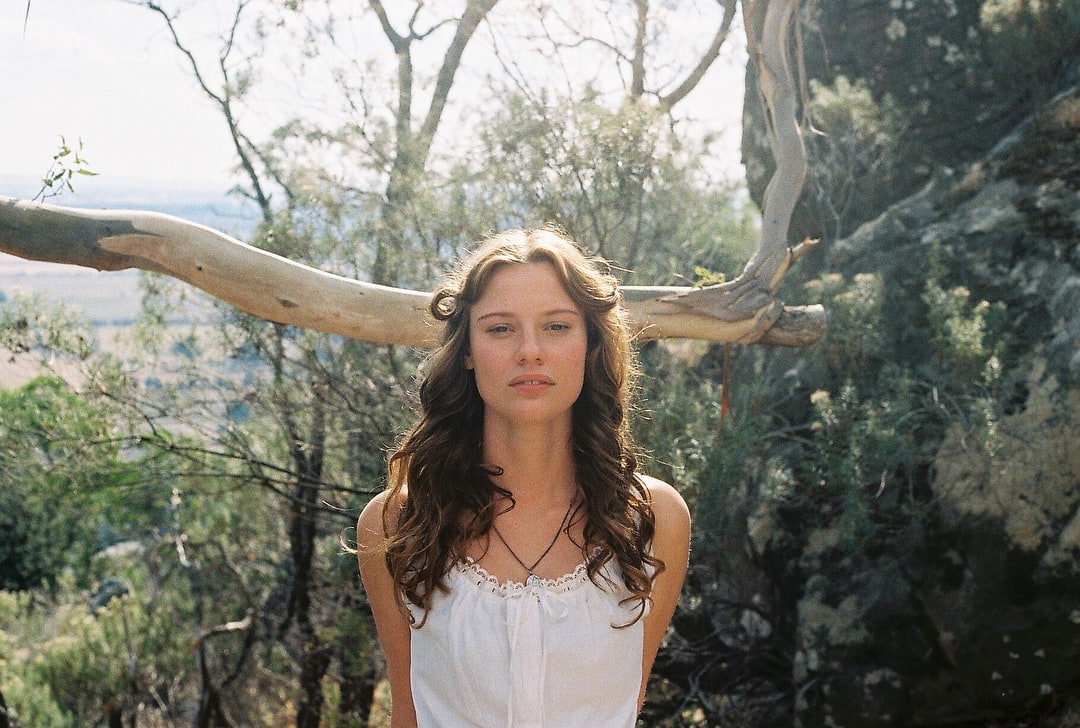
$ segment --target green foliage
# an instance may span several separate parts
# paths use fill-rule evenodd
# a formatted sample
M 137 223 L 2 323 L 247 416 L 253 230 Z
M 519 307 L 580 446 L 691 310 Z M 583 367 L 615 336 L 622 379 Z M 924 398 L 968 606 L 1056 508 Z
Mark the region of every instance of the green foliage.
M 59 148 L 53 157 L 51 165 L 41 180 L 42 186 L 33 198 L 42 200 L 61 195 L 65 191 L 74 192 L 74 179 L 79 176 L 96 176 L 96 172 L 92 171 L 87 160 L 82 156 L 84 144 L 81 138 L 75 146 L 69 145 L 65 138 L 61 135 Z
M 100 712 L 106 703 L 126 693 L 130 677 L 128 667 L 136 665 L 136 658 L 125 635 L 124 623 L 132 609 L 122 596 L 94 614 L 73 605 L 59 608 L 55 611 L 56 635 L 41 644 L 26 666 L 28 673 L 37 681 L 48 686 L 57 703 L 73 716 L 91 716 Z M 140 615 L 133 615 L 135 632 L 141 631 Z
M 920 317 L 886 316 L 887 292 L 879 276 L 861 273 L 849 280 L 831 273 L 807 284 L 809 295 L 825 304 L 830 316 L 829 335 L 816 349 L 822 366 L 817 379 L 821 387 L 811 395 L 811 436 L 799 473 L 810 488 L 820 522 L 839 526 L 845 547 L 852 550 L 886 542 L 896 529 L 906 529 L 922 516 L 926 485 L 924 480 L 935 445 L 951 422 L 962 421 L 981 433 L 985 444 L 992 452 L 997 420 L 1009 387 L 1003 375 L 1005 306 L 971 299 L 970 291 L 961 286 L 948 286 L 944 253 L 933 247 L 920 301 L 906 309 Z M 894 337 L 909 341 L 914 351 L 933 351 L 933 357 L 921 357 L 898 350 Z
M 95 343 L 89 324 L 79 312 L 69 307 L 48 305 L 43 296 L 25 296 L 16 294 L 0 308 L 0 349 L 16 353 L 60 352 L 83 362 L 94 354 Z
M 882 369 L 881 380 L 869 395 L 862 393 L 850 382 L 843 385 L 836 397 L 821 389 L 811 396 L 814 415 L 812 424 L 813 446 L 804 465 L 804 476 L 825 501 L 825 513 L 840 529 L 843 545 L 852 551 L 862 548 L 879 535 L 877 526 L 910 516 L 911 510 L 888 511 L 897 505 L 894 491 L 899 491 L 900 500 L 909 507 L 913 479 L 925 457 L 919 433 L 926 419 L 922 403 L 908 372 L 890 365 Z
M 861 198 L 876 196 L 875 189 L 888 190 L 897 168 L 906 125 L 903 112 L 891 97 L 875 99 L 864 80 L 851 81 L 840 75 L 830 86 L 811 79 L 808 112 L 814 131 L 806 136 L 809 161 L 808 186 L 819 219 L 829 226 L 827 231 L 829 239 L 836 239 L 846 233 L 852 220 L 861 219 L 858 208 Z
M 52 696 L 50 687 L 35 674 L 22 675 L 14 674 L 5 676 L 0 670 L 0 682 L 3 686 L 3 692 L 12 716 L 20 726 L 33 726 L 41 728 L 78 728 L 79 724 L 76 718 L 62 708 Z
M 998 423 L 1014 384 L 1023 375 L 1016 372 L 1007 373 L 1007 313 L 1006 304 L 972 299 L 971 292 L 964 286 L 949 286 L 945 283 L 946 269 L 942 251 L 936 245 L 931 251 L 931 265 L 922 296 L 929 339 L 934 353 L 933 367 L 923 368 L 924 376 L 928 376 L 937 392 L 951 404 L 950 417 L 963 422 L 980 437 L 982 446 L 991 454 L 998 450 Z
M 719 424 L 721 390 L 715 383 L 697 376 L 660 345 L 652 345 L 642 354 L 647 388 L 643 400 L 646 409 L 635 421 L 635 436 L 650 458 L 650 464 L 657 476 L 678 484 L 679 488 L 692 497 L 701 490 L 700 475 L 715 441 Z
M 695 266 L 694 273 L 694 280 L 693 285 L 696 289 L 724 283 L 728 279 L 724 273 L 712 271 L 704 266 Z
M 778 534 L 762 532 L 751 535 L 749 528 L 754 514 L 766 513 L 788 497 L 785 469 L 770 457 L 770 450 L 777 445 L 768 432 L 769 420 L 741 407 L 738 414 L 725 422 L 722 432 L 710 445 L 698 478 L 698 488 L 692 492 L 697 522 L 694 543 L 704 551 L 703 565 L 718 564 L 734 549 L 747 549 L 751 538 L 771 539 Z M 739 573 L 730 563 L 719 569 L 713 579 L 721 583 Z
M 469 173 L 480 184 L 468 183 L 464 193 L 475 213 L 493 229 L 550 221 L 559 224 L 584 245 L 622 267 L 625 283 L 656 284 L 682 280 L 699 266 L 716 271 L 735 271 L 749 256 L 758 238 L 752 206 L 740 204 L 730 187 L 711 181 L 702 165 L 705 148 L 676 135 L 661 112 L 631 99 L 612 109 L 596 98 L 581 100 L 513 95 L 480 135 L 482 167 Z
M 325 637 L 328 644 L 340 645 L 341 671 L 343 675 L 351 676 L 374 675 L 374 665 L 378 662 L 378 650 L 375 639 L 373 624 L 369 614 L 360 609 L 343 609 L 337 622 Z M 325 686 L 325 696 L 330 709 L 323 724 L 329 728 L 367 728 L 369 722 L 355 715 L 357 706 L 343 706 L 340 683 L 330 683 Z M 351 570 L 355 572 L 355 557 L 349 554 L 348 559 L 353 565 Z
M 225 698 L 230 714 L 246 725 L 278 725 L 282 715 L 295 710 L 296 684 L 306 651 L 335 654 L 332 675 L 323 679 L 325 698 L 347 714 L 323 717 L 326 724 L 349 725 L 352 718 L 341 697 L 357 692 L 346 684 L 373 679 L 375 661 L 369 628 L 358 614 L 364 603 L 345 596 L 358 593 L 356 557 L 341 555 L 340 536 L 385 476 L 384 450 L 411 415 L 400 377 L 415 370 L 416 354 L 274 324 L 219 306 L 211 321 L 177 327 L 164 319 L 180 292 L 173 286 L 155 286 L 145 298 L 148 314 L 141 336 L 155 347 L 146 364 L 156 383 L 139 405 L 153 417 L 166 413 L 140 442 L 149 452 L 162 451 L 183 458 L 172 479 L 175 520 L 168 530 L 181 540 L 191 566 L 178 570 L 165 543 L 155 550 L 156 573 L 172 571 L 172 579 L 157 585 L 154 613 L 166 615 L 181 636 L 252 616 L 250 631 L 223 634 L 205 642 L 203 659 L 215 684 L 232 675 Z M 334 211 L 318 212 L 325 202 L 313 196 L 260 229 L 265 246 L 291 253 L 303 249 L 310 262 L 340 261 L 348 246 L 338 238 Z M 189 668 L 177 690 L 198 699 L 199 683 Z M 159 659 L 146 662 L 156 672 L 177 650 L 162 644 Z M 297 628 L 300 600 L 305 601 L 302 630 Z
M 50 686 L 34 672 L 27 670 L 25 665 L 31 654 L 26 648 L 38 634 L 34 626 L 39 625 L 45 617 L 44 610 L 35 596 L 27 592 L 14 592 L 0 591 L 0 690 L 20 725 L 48 728 L 77 728 L 72 716 L 61 708 L 52 693 Z
M 953 379 L 956 384 L 967 382 L 993 384 L 1000 373 L 1002 344 L 999 338 L 1005 318 L 1005 305 L 999 302 L 992 304 L 986 301 L 971 301 L 971 292 L 965 286 L 957 286 L 946 290 L 936 278 L 932 277 L 927 281 L 922 300 L 926 306 L 930 340 L 935 350 L 939 370 Z
M 828 368 L 833 371 L 847 372 L 854 376 L 874 364 L 885 360 L 890 342 L 886 340 L 884 326 L 885 321 L 883 307 L 885 299 L 883 282 L 879 274 L 857 274 L 850 280 L 837 273 L 829 273 L 804 285 L 809 299 L 819 302 L 825 307 L 829 317 L 829 330 L 819 349 Z
M 11 629 L 12 655 L 0 671 L 0 685 L 25 725 L 85 726 L 112 709 L 119 714 L 135 715 L 146 700 L 163 700 L 170 696 L 150 692 L 181 673 L 188 660 L 188 647 L 174 611 L 146 600 L 145 570 L 127 568 L 125 575 L 141 579 L 135 583 L 114 579 L 129 591 L 108 600 L 90 601 L 69 576 L 61 580 L 55 599 L 43 603 L 40 597 L 0 594 L 0 634 Z
M 740 376 L 730 393 L 734 403 L 732 411 L 721 417 L 722 386 L 693 366 L 700 353 L 656 344 L 643 354 L 643 367 L 649 384 L 643 399 L 645 410 L 637 424 L 636 436 L 650 457 L 648 470 L 676 485 L 689 503 L 695 519 L 695 552 L 701 557 L 698 563 L 707 563 L 732 546 L 732 538 L 746 533 L 746 517 L 764 500 L 779 501 L 787 497 L 783 465 L 770 458 L 777 443 L 770 439 L 768 417 L 762 415 L 764 390 Z
M 174 507 L 184 511 L 173 523 L 184 531 L 167 533 L 159 540 L 144 540 L 139 548 L 95 556 L 92 571 L 107 577 L 94 586 L 91 594 L 76 585 L 73 571 L 61 576 L 51 598 L 38 593 L 0 594 L 0 686 L 21 716 L 37 716 L 24 725 L 90 726 L 109 710 L 134 721 L 139 714 L 155 714 L 199 701 L 199 686 L 195 647 L 199 631 L 239 619 L 268 599 L 259 589 L 281 568 L 272 549 L 284 536 L 274 525 L 273 511 L 251 509 L 251 494 L 224 488 L 199 499 L 174 498 Z M 267 701 L 290 670 L 288 659 L 268 648 L 258 661 L 259 669 L 245 673 L 237 685 Z M 219 679 L 234 668 L 245 634 L 237 631 L 206 640 L 202 652 L 212 679 Z M 122 585 L 122 590 L 106 590 L 109 583 Z M 246 725 L 267 724 L 255 719 L 242 721 Z M 247 706 L 238 704 L 241 717 Z
M 88 571 L 93 553 L 113 540 L 138 534 L 156 523 L 163 501 L 154 499 L 153 490 L 135 490 L 142 481 L 138 462 L 122 452 L 123 440 L 116 440 L 110 418 L 56 377 L 40 377 L 14 391 L 0 391 L 0 454 L 5 464 L 0 473 L 0 587 L 7 589 L 28 589 L 43 583 L 54 585 L 61 572 L 71 567 L 84 576 Z M 132 499 L 130 493 L 139 491 L 148 498 Z

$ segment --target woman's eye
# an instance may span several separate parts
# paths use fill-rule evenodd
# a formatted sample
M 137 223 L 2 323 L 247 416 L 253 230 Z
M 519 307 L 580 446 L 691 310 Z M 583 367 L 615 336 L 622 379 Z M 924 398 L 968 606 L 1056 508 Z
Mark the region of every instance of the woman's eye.
M 567 323 L 560 322 L 556 322 L 549 325 L 549 330 L 558 331 L 564 331 L 570 329 L 570 325 Z
M 499 324 L 488 328 L 488 333 L 498 334 L 507 333 L 511 328 L 507 325 L 503 324 Z

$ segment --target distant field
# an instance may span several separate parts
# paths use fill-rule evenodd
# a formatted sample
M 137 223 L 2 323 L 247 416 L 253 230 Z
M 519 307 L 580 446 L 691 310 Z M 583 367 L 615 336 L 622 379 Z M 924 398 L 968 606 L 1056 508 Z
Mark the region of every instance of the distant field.
M 63 303 L 78 309 L 95 325 L 130 323 L 137 316 L 139 301 L 138 283 L 140 274 L 136 271 L 101 272 L 79 267 L 27 261 L 0 253 L 0 293 L 9 300 L 18 295 L 42 294 L 49 302 Z

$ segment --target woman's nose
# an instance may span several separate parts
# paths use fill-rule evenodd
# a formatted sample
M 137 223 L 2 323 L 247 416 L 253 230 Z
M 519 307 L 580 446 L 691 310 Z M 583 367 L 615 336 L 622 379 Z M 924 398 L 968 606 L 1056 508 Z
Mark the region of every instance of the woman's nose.
M 541 362 L 543 358 L 543 353 L 541 344 L 538 336 L 534 333 L 528 332 L 524 332 L 520 338 L 518 352 L 518 360 L 523 363 L 531 361 Z

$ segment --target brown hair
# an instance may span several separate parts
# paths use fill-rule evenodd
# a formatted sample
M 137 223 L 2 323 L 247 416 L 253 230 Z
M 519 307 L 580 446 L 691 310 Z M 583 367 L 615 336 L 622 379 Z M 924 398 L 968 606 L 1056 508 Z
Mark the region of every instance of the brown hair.
M 588 576 L 595 582 L 602 566 L 614 558 L 630 595 L 625 601 L 640 600 L 642 615 L 653 584 L 648 569 L 662 570 L 663 564 L 649 552 L 655 521 L 647 490 L 635 474 L 637 465 L 628 418 L 635 367 L 628 326 L 616 279 L 602 259 L 587 256 L 574 242 L 553 227 L 506 231 L 485 240 L 435 292 L 429 305 L 433 317 L 445 323 L 440 343 L 430 357 L 419 393 L 421 415 L 390 459 L 389 504 L 383 515 L 386 532 L 392 534 L 386 545 L 386 563 L 398 590 L 399 605 L 403 598 L 423 609 L 426 620 L 434 592 L 455 562 L 463 558 L 465 545 L 491 531 L 495 494 L 510 495 L 491 481 L 492 470 L 482 462 L 483 406 L 472 371 L 464 366 L 469 347 L 469 314 L 495 270 L 509 264 L 544 262 L 553 266 L 568 294 L 584 312 L 588 339 L 583 390 L 572 408 L 572 441 L 576 473 L 587 515 L 582 552 L 588 559 Z

